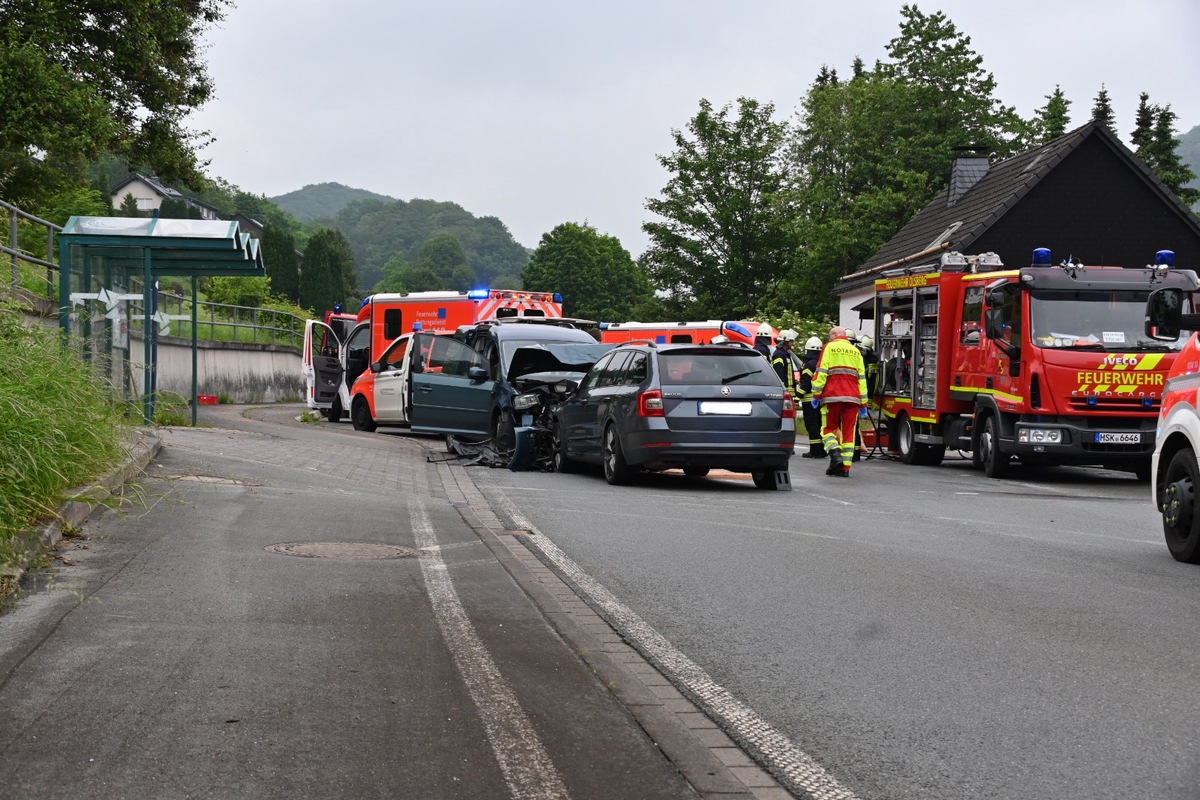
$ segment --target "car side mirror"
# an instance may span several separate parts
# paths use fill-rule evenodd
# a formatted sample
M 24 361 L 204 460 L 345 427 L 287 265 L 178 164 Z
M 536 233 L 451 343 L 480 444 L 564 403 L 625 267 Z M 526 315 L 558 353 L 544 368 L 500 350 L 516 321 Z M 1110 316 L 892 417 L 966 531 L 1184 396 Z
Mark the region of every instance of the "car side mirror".
M 471 382 L 482 382 L 488 379 L 488 372 L 485 368 L 477 366 L 473 366 L 468 369 L 467 375 Z
M 370 364 L 370 371 L 374 373 L 379 373 L 383 370 L 384 366 L 381 361 L 375 361 Z

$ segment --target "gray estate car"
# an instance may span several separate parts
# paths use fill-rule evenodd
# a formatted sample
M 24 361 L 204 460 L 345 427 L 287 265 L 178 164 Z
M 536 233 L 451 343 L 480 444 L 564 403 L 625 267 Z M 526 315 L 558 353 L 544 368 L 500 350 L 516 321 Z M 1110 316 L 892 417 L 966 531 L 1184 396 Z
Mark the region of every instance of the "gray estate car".
M 554 463 L 558 471 L 571 472 L 582 462 L 602 464 L 609 484 L 627 484 L 639 471 L 681 468 L 688 476 L 705 476 L 711 468 L 750 473 L 759 489 L 784 488 L 796 437 L 795 404 L 765 357 L 750 349 L 732 345 L 711 345 L 638 343 L 617 347 L 599 360 L 556 411 Z

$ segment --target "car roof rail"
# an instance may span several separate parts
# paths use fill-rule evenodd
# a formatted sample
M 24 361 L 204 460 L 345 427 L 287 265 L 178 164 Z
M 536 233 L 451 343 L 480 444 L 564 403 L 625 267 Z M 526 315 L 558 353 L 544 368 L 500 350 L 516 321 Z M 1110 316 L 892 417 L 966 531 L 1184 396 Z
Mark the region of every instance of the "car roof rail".
M 651 339 L 635 339 L 633 340 L 629 340 L 618 346 L 632 345 L 641 346 L 645 345 L 657 350 L 659 342 Z

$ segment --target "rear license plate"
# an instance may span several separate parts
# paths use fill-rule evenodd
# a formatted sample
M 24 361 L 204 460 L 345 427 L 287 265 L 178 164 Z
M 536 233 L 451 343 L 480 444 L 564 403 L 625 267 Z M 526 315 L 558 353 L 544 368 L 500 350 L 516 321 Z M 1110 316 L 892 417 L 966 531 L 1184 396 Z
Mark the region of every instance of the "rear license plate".
M 1096 433 L 1096 442 L 1102 444 L 1141 444 L 1141 433 Z
M 750 415 L 752 411 L 752 403 L 748 402 L 728 401 L 700 401 L 698 408 L 699 415 L 739 415 L 743 416 Z

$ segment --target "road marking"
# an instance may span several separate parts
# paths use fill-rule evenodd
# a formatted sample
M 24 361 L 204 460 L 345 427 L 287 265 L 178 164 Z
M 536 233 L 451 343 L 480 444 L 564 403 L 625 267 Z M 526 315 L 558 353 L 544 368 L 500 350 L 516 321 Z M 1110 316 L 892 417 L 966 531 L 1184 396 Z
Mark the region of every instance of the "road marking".
M 666 639 L 585 572 L 535 527 L 516 507 L 504 492 L 496 492 L 495 497 L 516 525 L 535 535 L 524 538 L 526 545 L 539 550 L 612 626 L 646 658 L 661 670 L 711 717 L 722 723 L 722 727 L 757 752 L 770 772 L 791 789 L 804 791 L 814 800 L 859 800 L 853 792 L 841 784 L 810 756 L 709 677 L 701 668 L 672 646 Z
M 426 509 L 419 498 L 411 497 L 408 506 L 417 547 L 429 554 L 419 560 L 434 614 L 444 639 L 485 727 L 486 734 L 512 797 L 522 800 L 567 800 L 570 796 L 553 763 L 510 687 L 500 673 L 466 614 L 439 550 L 436 535 Z

